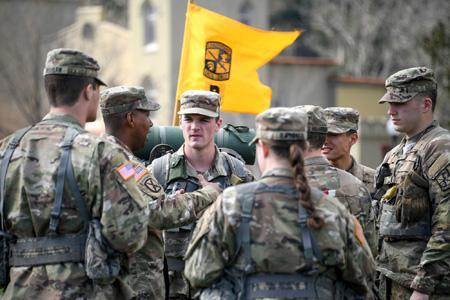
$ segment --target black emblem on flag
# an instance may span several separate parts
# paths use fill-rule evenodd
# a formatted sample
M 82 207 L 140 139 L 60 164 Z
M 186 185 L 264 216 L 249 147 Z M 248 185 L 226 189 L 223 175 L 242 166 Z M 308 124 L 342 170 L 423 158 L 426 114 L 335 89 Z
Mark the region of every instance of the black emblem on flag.
M 230 76 L 232 52 L 231 48 L 224 44 L 220 42 L 207 42 L 205 50 L 205 63 L 203 75 L 212 80 L 220 81 L 229 80 Z

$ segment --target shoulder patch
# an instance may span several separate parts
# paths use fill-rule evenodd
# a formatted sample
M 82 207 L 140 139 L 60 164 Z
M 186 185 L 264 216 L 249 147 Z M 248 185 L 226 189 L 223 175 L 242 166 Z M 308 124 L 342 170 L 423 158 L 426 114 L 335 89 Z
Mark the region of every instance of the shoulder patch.
M 144 166 L 138 165 L 135 168 L 135 172 L 134 176 L 136 181 L 139 181 L 142 177 L 148 173 L 147 169 Z
M 135 170 L 134 165 L 130 162 L 126 163 L 124 163 L 118 167 L 117 166 L 116 171 L 124 180 L 128 180 L 135 175 Z
M 441 170 L 434 178 L 434 179 L 442 191 L 447 192 L 449 189 L 450 191 L 450 163 L 446 163 L 448 164 L 443 168 Z
M 152 177 L 148 177 L 148 178 L 144 180 L 143 184 L 152 192 L 154 193 L 158 193 L 162 188 L 158 182 L 154 179 Z
M 441 171 L 445 169 L 445 168 L 450 162 L 450 153 L 442 153 L 433 163 L 430 167 L 428 171 L 428 174 L 431 179 L 435 179 Z

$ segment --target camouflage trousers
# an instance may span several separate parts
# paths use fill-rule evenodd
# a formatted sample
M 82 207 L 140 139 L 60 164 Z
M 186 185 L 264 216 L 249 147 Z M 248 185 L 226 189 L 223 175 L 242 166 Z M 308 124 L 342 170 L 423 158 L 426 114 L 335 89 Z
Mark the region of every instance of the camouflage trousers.
M 380 276 L 379 296 L 381 300 L 409 300 L 413 292 L 413 290 L 409 288 L 403 286 L 388 278 L 384 276 Z M 429 300 L 450 300 L 450 294 L 448 295 L 430 295 Z

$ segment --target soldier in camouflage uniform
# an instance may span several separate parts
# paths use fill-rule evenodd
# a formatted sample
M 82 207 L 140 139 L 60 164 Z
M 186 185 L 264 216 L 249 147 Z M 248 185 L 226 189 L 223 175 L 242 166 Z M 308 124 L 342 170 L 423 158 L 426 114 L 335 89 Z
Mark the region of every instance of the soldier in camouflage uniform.
M 352 108 L 338 107 L 330 107 L 325 109 L 325 116 L 327 121 L 328 131 L 327 137 L 323 147 L 322 152 L 334 166 L 350 173 L 362 181 L 370 192 L 373 193 L 374 189 L 374 180 L 375 170 L 373 169 L 358 163 L 350 153 L 351 147 L 358 141 L 358 132 L 359 112 Z
M 390 76 L 386 81 L 386 94 L 380 99 L 379 103 L 387 102 L 389 106 L 388 112 L 397 131 L 405 134 L 405 138 L 396 147 L 386 154 L 382 164 L 377 171 L 382 177 L 385 192 L 379 204 L 379 234 L 381 239 L 380 253 L 378 257 L 378 269 L 381 273 L 380 288 L 385 299 L 450 299 L 450 135 L 448 130 L 442 129 L 432 115 L 436 106 L 437 86 L 432 70 L 424 67 L 416 67 L 402 70 Z
M 55 49 L 48 53 L 44 73 L 45 88 L 50 102 L 50 112 L 26 133 L 13 153 L 7 170 L 4 194 L 4 223 L 7 232 L 18 239 L 11 243 L 10 264 L 10 280 L 2 299 L 129 299 L 134 296 L 124 281 L 127 270 L 123 267 L 118 277 L 109 285 L 99 286 L 87 277 L 83 260 L 84 252 L 84 240 L 76 246 L 80 250 L 68 253 L 75 248 L 65 241 L 70 237 L 82 236 L 86 224 L 78 205 L 83 200 L 89 217 L 99 219 L 102 226 L 102 234 L 112 249 L 123 254 L 123 266 L 127 263 L 126 257 L 139 249 L 146 240 L 149 215 L 148 204 L 137 187 L 137 180 L 126 172 L 132 165 L 125 152 L 119 147 L 103 139 L 88 133 L 83 128 L 86 123 L 96 119 L 100 93 L 99 86 L 104 84 L 98 77 L 99 66 L 94 59 L 79 51 L 70 49 Z M 81 193 L 76 194 L 72 186 L 59 189 L 56 183 L 63 155 L 68 147 L 68 133 L 77 134 L 72 143 L 68 170 L 73 169 L 73 181 L 65 179 L 75 184 Z M 3 163 L 5 152 L 12 139 L 10 135 L 0 143 L 0 159 Z M 60 213 L 53 214 L 57 198 L 63 199 Z M 58 237 L 64 240 L 63 245 L 53 244 L 51 237 Z M 20 245 L 25 250 L 16 252 Z M 64 262 L 57 259 L 65 255 Z M 57 196 L 59 190 L 63 197 Z
M 256 124 L 257 160 L 262 173 L 261 179 L 255 182 L 227 188 L 215 203 L 207 209 L 196 228 L 186 254 L 185 276 L 195 288 L 204 289 L 199 299 L 345 299 L 354 299 L 357 295 L 363 297 L 369 291 L 368 282 L 376 267 L 359 223 L 339 201 L 308 185 L 303 166 L 303 152 L 307 145 L 306 139 L 307 115 L 293 108 L 272 108 L 256 116 Z
M 222 188 L 253 180 L 253 176 L 245 167 L 244 163 L 224 152 L 220 152 L 214 142 L 214 135 L 220 128 L 222 120 L 219 115 L 220 111 L 220 95 L 214 92 L 193 90 L 183 93 L 181 97 L 180 126 L 183 131 L 184 143 L 176 153 L 166 155 L 153 161 L 150 167 L 154 176 L 169 194 L 181 189 L 189 192 L 198 189 L 197 175 L 201 174 L 208 181 L 218 183 Z M 191 233 L 194 223 L 180 228 L 164 231 L 165 252 L 168 264 L 170 283 L 170 297 L 181 299 L 190 298 L 193 294 L 187 282 L 182 275 L 184 267 L 183 257 L 190 238 Z
M 364 227 L 368 220 L 371 201 L 370 193 L 361 181 L 354 176 L 340 169 L 333 167 L 329 161 L 322 155 L 321 150 L 323 144 L 324 144 L 327 132 L 327 124 L 325 120 L 324 111 L 320 106 L 305 105 L 294 108 L 308 114 L 308 137 L 309 147 L 304 153 L 304 159 L 306 175 L 311 186 L 315 187 L 336 198 L 349 209 L 350 212 L 357 217 Z
M 107 139 L 123 148 L 130 160 L 137 166 L 136 170 L 140 170 L 139 176 L 145 184 L 139 186 L 147 200 L 151 204 L 148 234 L 149 238 L 141 250 L 129 257 L 130 261 L 130 274 L 127 278 L 127 282 L 138 295 L 138 299 L 163 299 L 165 295 L 165 289 L 163 271 L 164 248 L 161 230 L 182 226 L 196 220 L 203 210 L 217 198 L 218 193 L 209 187 L 188 194 L 174 194 L 166 197 L 163 189 L 133 153 L 143 148 L 146 142 L 148 132 L 153 123 L 149 118 L 150 112 L 158 110 L 161 105 L 146 97 L 144 89 L 140 87 L 119 86 L 104 90 L 101 94 L 101 109 L 104 119 Z M 207 185 L 213 184 L 201 181 Z

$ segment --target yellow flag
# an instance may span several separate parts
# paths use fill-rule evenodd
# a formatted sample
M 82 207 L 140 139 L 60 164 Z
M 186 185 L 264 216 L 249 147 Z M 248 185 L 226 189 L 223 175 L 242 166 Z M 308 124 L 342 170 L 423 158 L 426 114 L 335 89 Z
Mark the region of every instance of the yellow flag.
M 300 34 L 300 31 L 286 32 L 264 31 L 246 25 L 193 4 L 189 3 L 187 12 L 176 98 L 178 102 L 183 91 L 194 89 L 216 91 L 222 96 L 221 111 L 248 113 L 256 114 L 270 107 L 271 89 L 260 82 L 257 69 L 269 61 L 286 47 L 293 43 Z

